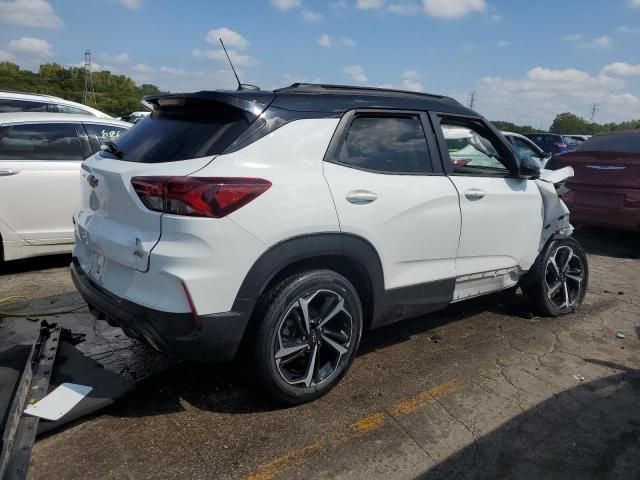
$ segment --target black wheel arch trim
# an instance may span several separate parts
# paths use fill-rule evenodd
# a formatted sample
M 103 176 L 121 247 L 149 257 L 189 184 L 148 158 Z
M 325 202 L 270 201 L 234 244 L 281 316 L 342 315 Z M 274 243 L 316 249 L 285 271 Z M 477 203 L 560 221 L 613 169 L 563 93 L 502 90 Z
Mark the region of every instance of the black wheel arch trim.
M 233 311 L 245 311 L 248 305 L 255 306 L 272 282 L 281 272 L 298 263 L 324 257 L 346 257 L 362 268 L 367 277 L 371 298 L 365 300 L 370 303 L 369 320 L 364 322 L 371 328 L 375 328 L 446 307 L 452 300 L 455 287 L 455 277 L 393 289 L 385 290 L 384 275 L 381 259 L 376 249 L 368 240 L 354 234 L 331 232 L 305 235 L 291 238 L 278 243 L 262 254 L 247 273 L 235 299 Z

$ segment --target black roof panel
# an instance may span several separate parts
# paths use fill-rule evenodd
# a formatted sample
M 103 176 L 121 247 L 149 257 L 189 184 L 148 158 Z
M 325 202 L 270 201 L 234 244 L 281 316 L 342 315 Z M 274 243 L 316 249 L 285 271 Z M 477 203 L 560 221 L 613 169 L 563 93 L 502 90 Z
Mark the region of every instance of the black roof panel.
M 261 110 L 270 105 L 274 107 L 292 111 L 326 113 L 334 116 L 356 108 L 417 110 L 422 111 L 438 111 L 455 114 L 472 115 L 477 116 L 478 114 L 467 108 L 452 98 L 424 93 L 368 87 L 295 83 L 291 86 L 270 91 L 260 91 L 246 90 L 234 91 L 226 90 L 204 91 L 192 93 L 181 93 L 144 97 L 147 102 L 153 104 L 163 97 L 183 97 L 225 102 L 247 110 L 253 110 L 252 105 Z

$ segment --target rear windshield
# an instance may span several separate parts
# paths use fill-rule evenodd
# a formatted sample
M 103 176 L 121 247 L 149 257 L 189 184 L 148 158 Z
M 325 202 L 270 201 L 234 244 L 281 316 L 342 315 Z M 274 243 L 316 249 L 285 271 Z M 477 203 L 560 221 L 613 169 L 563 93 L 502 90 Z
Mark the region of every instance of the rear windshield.
M 144 163 L 152 163 L 171 162 L 220 154 L 247 129 L 255 117 L 242 110 L 221 103 L 201 102 L 194 106 L 164 108 L 154 111 L 150 117 L 141 120 L 124 135 L 114 141 L 122 154 L 121 160 Z
M 619 134 L 599 135 L 592 137 L 581 144 L 575 151 L 594 152 L 612 152 L 623 153 L 640 154 L 640 132 L 631 132 L 633 133 Z

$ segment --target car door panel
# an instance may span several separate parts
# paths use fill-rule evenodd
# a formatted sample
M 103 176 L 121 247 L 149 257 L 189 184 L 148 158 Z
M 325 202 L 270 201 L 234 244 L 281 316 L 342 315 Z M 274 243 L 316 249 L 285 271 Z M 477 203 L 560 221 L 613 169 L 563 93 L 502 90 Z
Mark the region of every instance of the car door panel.
M 460 230 L 460 212 L 457 193 L 451 181 L 444 175 L 423 176 L 379 174 L 325 162 L 324 173 L 331 189 L 342 231 L 361 236 L 370 241 L 379 253 L 383 267 L 386 290 L 456 277 L 455 260 Z M 348 197 L 358 190 L 374 193 L 377 200 L 364 204 L 350 202 Z
M 60 127 L 64 122 L 54 124 L 25 124 L 3 125 L 3 128 L 21 128 L 2 137 L 0 145 L 0 170 L 17 172 L 11 175 L 0 176 L 0 192 L 3 199 L 0 203 L 0 218 L 19 236 L 33 245 L 43 245 L 61 243 L 73 243 L 73 232 L 72 215 L 80 200 L 79 185 L 80 179 L 79 170 L 83 155 L 74 124 L 64 124 L 65 134 L 55 137 L 52 129 Z M 60 156 L 68 158 L 71 151 L 80 158 L 72 160 L 60 160 Z
M 519 267 L 526 270 L 532 265 L 536 258 L 543 218 L 542 201 L 538 188 L 532 181 L 514 178 L 477 177 L 469 176 L 450 176 L 452 181 L 460 193 L 460 207 L 462 215 L 462 224 L 459 249 L 457 253 L 456 270 L 459 276 L 513 267 Z M 478 189 L 487 193 L 481 198 L 469 198 L 466 193 Z
M 476 290 L 476 294 L 502 288 L 515 283 L 520 273 L 529 269 L 537 256 L 543 221 L 543 207 L 540 192 L 533 181 L 519 178 L 515 174 L 518 164 L 512 148 L 504 143 L 497 131 L 481 118 L 434 113 L 431 117 L 434 125 L 445 169 L 460 195 L 461 232 L 456 261 L 456 271 L 460 282 L 474 282 L 482 287 Z M 494 149 L 491 157 L 473 148 L 474 143 L 478 144 L 478 135 Z M 485 279 L 491 275 L 509 280 L 490 282 Z M 464 162 L 454 162 L 457 156 L 471 159 Z M 466 285 L 465 295 L 470 294 L 475 290 Z M 470 156 L 468 150 L 472 150 L 475 154 Z
M 342 232 L 361 236 L 372 243 L 381 258 L 386 291 L 456 278 L 455 259 L 460 231 L 460 212 L 457 192 L 452 183 L 443 173 L 432 130 L 426 115 L 414 112 L 368 111 L 356 111 L 343 117 L 325 158 L 324 173 L 332 194 Z M 415 302 L 429 303 L 428 289 L 409 291 L 409 297 L 419 291 L 425 298 L 414 298 Z

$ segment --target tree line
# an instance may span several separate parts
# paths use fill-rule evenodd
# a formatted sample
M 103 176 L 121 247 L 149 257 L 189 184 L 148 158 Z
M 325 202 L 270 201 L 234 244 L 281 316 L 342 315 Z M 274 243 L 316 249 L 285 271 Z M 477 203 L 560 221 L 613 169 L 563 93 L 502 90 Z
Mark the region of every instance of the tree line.
M 557 114 L 548 131 L 551 133 L 566 134 L 575 134 L 590 135 L 613 131 L 640 129 L 640 119 L 621 122 L 617 123 L 613 122 L 602 124 L 591 122 L 579 116 L 569 112 Z M 495 121 L 494 124 L 500 130 L 523 134 L 539 132 L 542 130 L 527 125 L 521 126 L 510 122 L 500 121 Z
M 0 90 L 10 90 L 31 93 L 39 93 L 51 95 L 82 103 L 85 79 L 85 73 L 84 68 L 76 67 L 67 67 L 54 63 L 42 64 L 37 72 L 22 69 L 17 65 L 11 62 L 0 62 Z M 135 81 L 124 75 L 114 75 L 107 71 L 92 72 L 96 101 L 89 101 L 88 105 L 113 116 L 121 116 L 134 111 L 138 111 L 142 109 L 140 102 L 143 96 L 163 93 L 156 85 L 148 84 L 136 85 Z

